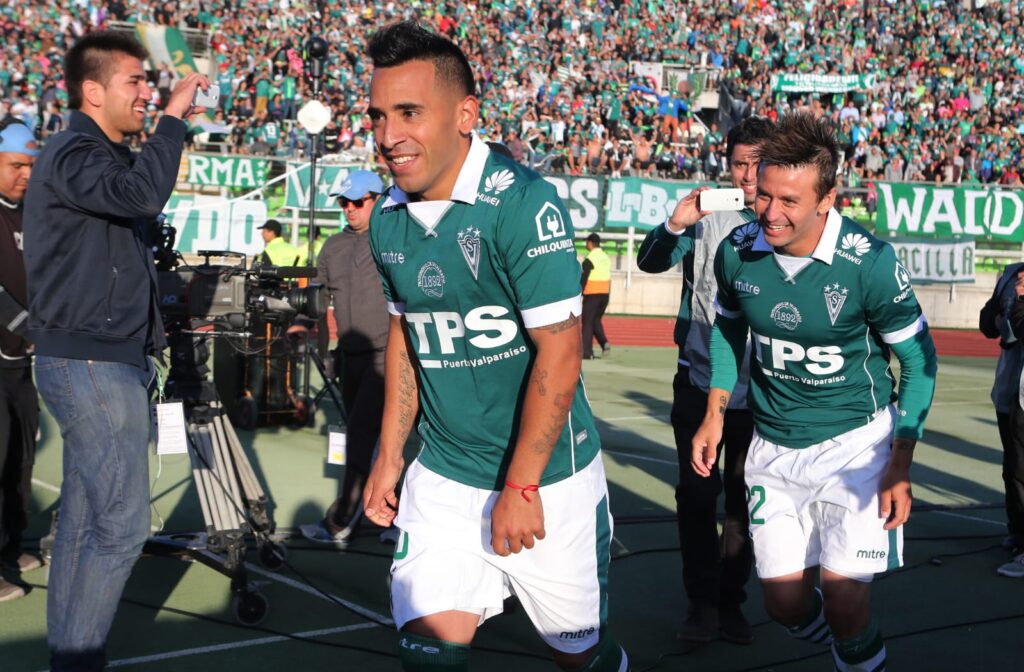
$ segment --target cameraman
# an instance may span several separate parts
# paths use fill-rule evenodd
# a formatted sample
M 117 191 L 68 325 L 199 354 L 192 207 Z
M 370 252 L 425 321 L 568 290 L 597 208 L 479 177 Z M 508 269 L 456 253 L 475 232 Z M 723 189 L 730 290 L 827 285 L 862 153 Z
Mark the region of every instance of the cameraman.
M 31 364 L 26 329 L 26 284 L 22 240 L 22 200 L 37 151 L 35 139 L 30 128 L 10 116 L 0 124 L 0 566 L 17 574 L 35 569 L 42 565 L 38 557 L 21 551 L 22 533 L 26 526 L 39 413 L 37 392 L 32 382 Z M 25 595 L 24 587 L 0 579 L 0 602 L 16 599 Z
M 71 116 L 69 129 L 52 137 L 38 158 L 28 187 L 24 220 L 31 334 L 36 345 L 38 387 L 65 440 L 61 509 L 48 590 L 48 636 L 52 670 L 101 670 L 105 663 L 105 643 L 123 587 L 150 531 L 147 446 L 150 438 L 150 388 L 156 373 L 149 356 L 159 354 L 167 344 L 158 308 L 156 273 L 148 243 L 155 235 L 155 219 L 169 199 L 175 184 L 187 127 L 183 119 L 203 109 L 191 105 L 197 87 L 207 88 L 207 79 L 193 72 L 176 85 L 156 129 L 137 156 L 123 144 L 127 136 L 141 132 L 151 94 L 142 64 L 149 54 L 135 38 L 102 30 L 85 35 L 67 52 L 64 63 Z
M 326 241 L 317 260 L 317 281 L 323 283 L 331 294 L 338 337 L 338 348 L 334 360 L 335 376 L 341 378 L 343 402 L 346 414 L 348 458 L 341 494 L 328 510 L 321 525 L 303 525 L 299 528 L 305 536 L 313 541 L 347 543 L 354 533 L 362 513 L 362 493 L 369 472 L 373 451 L 380 434 L 384 400 L 384 352 L 387 341 L 390 320 L 381 282 L 371 253 L 368 233 L 371 214 L 384 186 L 380 177 L 371 171 L 359 170 L 351 172 L 336 194 L 348 226 Z

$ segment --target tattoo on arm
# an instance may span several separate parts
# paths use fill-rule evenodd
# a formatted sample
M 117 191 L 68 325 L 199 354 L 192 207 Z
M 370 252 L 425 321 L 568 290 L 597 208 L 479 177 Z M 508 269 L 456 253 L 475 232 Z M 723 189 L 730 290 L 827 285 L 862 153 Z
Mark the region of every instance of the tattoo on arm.
M 399 367 L 399 423 L 398 430 L 400 443 L 404 445 L 412 429 L 415 418 L 415 403 L 418 393 L 414 369 L 407 352 L 400 352 Z
M 540 437 L 534 444 L 533 448 L 536 454 L 549 454 L 557 442 L 567 420 L 575 393 L 575 388 L 569 391 L 556 393 L 554 397 L 554 410 L 549 417 Z
M 546 396 L 546 386 L 544 385 L 544 381 L 548 376 L 548 371 L 543 370 L 541 371 L 534 371 L 531 376 L 531 382 L 536 384 L 539 396 Z
M 728 398 L 724 395 L 720 395 L 718 400 L 719 406 L 719 412 L 723 414 L 726 412 L 728 404 Z
M 553 334 L 561 333 L 575 327 L 579 322 L 579 317 L 571 314 L 568 319 L 563 321 L 541 327 L 537 327 L 538 330 L 547 332 Z

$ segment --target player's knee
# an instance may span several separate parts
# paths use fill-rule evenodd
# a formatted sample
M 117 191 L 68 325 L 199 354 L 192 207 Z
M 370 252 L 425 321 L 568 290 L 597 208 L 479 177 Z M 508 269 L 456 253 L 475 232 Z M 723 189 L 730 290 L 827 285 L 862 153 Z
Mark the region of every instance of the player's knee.
M 579 653 L 554 652 L 554 660 L 560 668 L 569 672 L 628 672 L 628 658 L 625 651 L 609 633 L 603 633 L 597 644 L 586 651 Z
M 403 669 L 409 672 L 468 672 L 470 646 L 407 632 L 399 632 L 399 656 Z

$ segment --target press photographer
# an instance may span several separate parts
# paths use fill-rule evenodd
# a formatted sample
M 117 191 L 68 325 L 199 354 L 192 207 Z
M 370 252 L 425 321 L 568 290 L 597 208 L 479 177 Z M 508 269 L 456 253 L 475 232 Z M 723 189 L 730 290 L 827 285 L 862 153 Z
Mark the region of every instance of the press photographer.
M 149 357 L 165 348 L 163 326 L 158 310 L 156 273 L 148 246 L 157 216 L 168 201 L 175 184 L 187 127 L 183 119 L 204 110 L 192 104 L 197 90 L 210 86 L 205 77 L 192 73 L 176 83 L 157 128 L 136 156 L 123 144 L 126 138 L 142 131 L 147 105 L 153 93 L 147 84 L 143 64 L 149 53 L 134 39 L 123 34 L 101 31 L 85 35 L 67 52 L 64 65 L 71 117 L 69 129 L 53 136 L 39 156 L 27 191 L 24 219 L 30 331 L 36 344 L 38 388 L 64 439 L 64 470 L 61 494 L 61 515 L 53 552 L 48 593 L 48 637 L 52 670 L 101 670 L 105 663 L 105 643 L 121 592 L 149 532 L 148 457 L 150 430 L 150 389 L 155 369 Z

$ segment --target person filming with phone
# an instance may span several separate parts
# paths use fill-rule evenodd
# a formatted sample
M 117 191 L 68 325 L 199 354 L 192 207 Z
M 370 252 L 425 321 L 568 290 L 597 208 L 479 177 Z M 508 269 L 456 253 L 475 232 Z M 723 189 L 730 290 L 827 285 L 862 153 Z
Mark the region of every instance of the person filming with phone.
M 147 105 L 153 95 L 142 63 L 149 57 L 145 47 L 128 35 L 99 30 L 82 37 L 67 51 L 64 64 L 71 117 L 68 129 L 51 137 L 37 159 L 25 199 L 24 238 L 31 334 L 36 346 L 36 379 L 41 396 L 60 429 L 64 445 L 61 509 L 48 585 L 48 638 L 52 670 L 102 670 L 106 662 L 106 640 L 122 590 L 150 530 L 147 446 L 150 438 L 150 390 L 156 374 L 151 358 L 167 345 L 158 308 L 157 277 L 150 246 L 156 232 L 156 220 L 175 187 L 189 116 L 205 111 L 193 104 L 196 92 L 210 87 L 206 78 L 194 72 L 180 79 L 173 89 L 160 122 L 139 153 L 133 155 L 124 141 L 143 130 Z
M 709 338 L 715 317 L 714 304 L 717 288 L 713 267 L 716 248 L 732 229 L 746 224 L 752 238 L 759 228 L 752 208 L 756 195 L 759 144 L 773 131 L 773 123 L 763 117 L 750 117 L 730 130 L 726 141 L 732 189 L 698 188 L 679 201 L 667 222 L 649 233 L 638 251 L 638 267 L 645 272 L 661 273 L 683 262 L 685 276 L 674 337 L 679 349 L 677 373 L 674 378 L 671 417 L 679 459 L 679 478 L 676 496 L 684 586 L 688 599 L 687 615 L 677 638 L 694 646 L 708 642 L 717 635 L 726 642 L 750 645 L 754 635 L 740 608 L 746 597 L 744 586 L 750 575 L 752 558 L 744 484 L 744 462 L 754 425 L 745 401 L 748 367 L 744 365 L 726 414 L 723 469 L 716 464 L 710 479 L 699 478 L 690 466 L 691 439 L 703 420 L 710 380 Z M 716 501 L 724 486 L 726 516 L 720 541 L 716 519 Z

